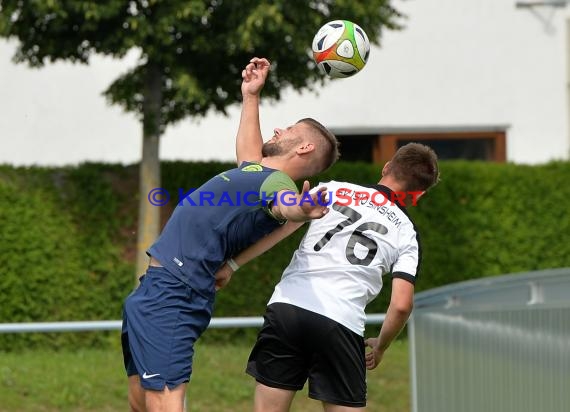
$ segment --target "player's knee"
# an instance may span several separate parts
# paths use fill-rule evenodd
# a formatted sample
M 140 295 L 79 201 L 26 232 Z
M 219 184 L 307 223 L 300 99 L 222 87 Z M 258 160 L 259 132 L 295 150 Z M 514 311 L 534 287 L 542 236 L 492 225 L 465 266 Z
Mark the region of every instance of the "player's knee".
M 132 412 L 146 412 L 144 397 L 144 395 L 141 399 L 141 397 L 131 393 L 130 392 L 128 398 L 130 410 Z
M 149 390 L 145 391 L 145 402 L 146 412 L 185 412 L 185 392 L 186 384 L 181 384 L 170 390 L 167 385 L 163 390 Z
M 323 408 L 324 412 L 363 412 L 367 409 L 364 407 L 350 407 L 333 404 L 323 402 Z
M 146 412 L 144 391 L 140 384 L 138 375 L 134 375 L 129 377 L 128 399 L 130 411 L 133 412 Z

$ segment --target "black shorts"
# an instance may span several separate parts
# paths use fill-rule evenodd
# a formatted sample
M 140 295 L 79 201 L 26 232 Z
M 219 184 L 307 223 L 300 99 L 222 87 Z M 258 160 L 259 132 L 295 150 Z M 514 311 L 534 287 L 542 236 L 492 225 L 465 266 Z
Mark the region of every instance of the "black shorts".
M 319 314 L 286 303 L 275 303 L 268 306 L 265 317 L 265 321 L 249 359 L 246 371 L 260 383 L 270 387 L 296 391 L 301 390 L 308 378 L 309 382 L 309 396 L 314 399 L 333 404 L 352 407 L 366 407 L 365 348 L 363 337 L 334 321 Z

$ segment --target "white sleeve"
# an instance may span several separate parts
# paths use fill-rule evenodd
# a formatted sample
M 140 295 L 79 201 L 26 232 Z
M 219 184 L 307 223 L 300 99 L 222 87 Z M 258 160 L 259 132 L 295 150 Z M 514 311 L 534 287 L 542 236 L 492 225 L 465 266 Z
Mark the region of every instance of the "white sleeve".
M 399 256 L 392 268 L 392 277 L 405 279 L 413 283 L 415 283 L 418 271 L 420 260 L 420 248 L 417 237 L 416 231 L 412 229 L 408 231 L 400 237 Z

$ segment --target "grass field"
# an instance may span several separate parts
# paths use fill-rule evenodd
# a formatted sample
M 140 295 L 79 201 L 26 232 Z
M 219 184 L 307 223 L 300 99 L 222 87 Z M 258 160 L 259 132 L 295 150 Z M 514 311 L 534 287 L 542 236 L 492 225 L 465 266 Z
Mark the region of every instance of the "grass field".
M 121 351 L 118 347 L 112 350 L 95 350 L 83 349 L 73 352 L 28 351 L 21 353 L 0 353 L 0 412 L 41 412 L 70 411 L 85 412 L 89 411 L 110 412 L 128 410 L 126 399 L 126 379 L 123 371 Z M 188 391 L 188 412 L 246 412 L 251 410 L 254 381 L 243 371 L 250 348 L 250 344 L 231 345 L 197 344 L 194 371 Z M 368 411 L 410 412 L 409 376 L 407 342 L 398 340 L 392 345 L 378 369 L 368 373 Z M 322 411 L 320 403 L 307 398 L 306 389 L 295 396 L 292 412 Z

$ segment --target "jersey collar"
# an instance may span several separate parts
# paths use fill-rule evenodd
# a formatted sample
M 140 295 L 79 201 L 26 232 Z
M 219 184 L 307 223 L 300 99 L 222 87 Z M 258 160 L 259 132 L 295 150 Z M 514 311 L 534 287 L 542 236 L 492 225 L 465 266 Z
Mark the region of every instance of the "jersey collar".
M 372 184 L 374 185 L 364 185 L 364 186 L 372 188 L 380 192 L 385 195 L 388 199 L 395 199 L 395 192 L 388 187 L 384 185 L 376 184 Z M 402 205 L 398 202 L 394 202 L 395 205 L 407 215 L 408 214 L 405 206 Z

